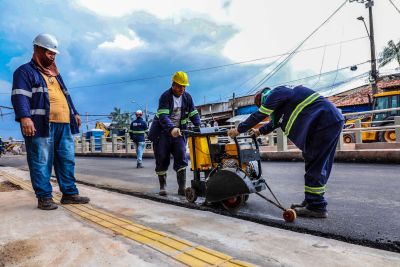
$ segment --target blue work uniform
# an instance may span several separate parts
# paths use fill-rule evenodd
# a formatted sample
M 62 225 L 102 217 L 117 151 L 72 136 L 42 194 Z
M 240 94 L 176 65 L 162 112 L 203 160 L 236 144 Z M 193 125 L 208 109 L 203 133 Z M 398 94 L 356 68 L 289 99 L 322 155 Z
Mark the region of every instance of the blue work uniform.
M 130 128 L 130 132 L 129 130 L 131 140 L 135 143 L 137 160 L 138 163 L 142 163 L 142 159 L 143 153 L 145 146 L 145 133 L 149 132 L 148 131 L 148 127 L 147 124 L 143 119 L 143 118 L 139 116 L 138 118 L 131 123 Z
M 187 127 L 189 120 L 196 126 L 200 126 L 200 118 L 197 110 L 194 105 L 191 95 L 185 91 L 182 96 L 179 125 L 176 125 L 172 122 L 171 117 L 174 112 L 174 102 L 172 88 L 170 88 L 161 95 L 157 112 L 151 125 L 148 138 L 153 142 L 153 147 L 156 164 L 155 172 L 159 175 L 165 175 L 168 169 L 170 162 L 170 155 L 172 154 L 174 158 L 174 163 L 173 168 L 177 172 L 187 167 L 186 146 L 187 139 L 185 134 L 176 138 L 172 137 L 170 133 L 173 128 L 177 127 L 184 131 Z
M 254 113 L 245 121 L 238 126 L 238 131 L 242 133 L 247 131 L 270 115 L 270 121 L 266 124 L 259 128 L 261 134 L 267 134 L 280 127 L 292 142 L 302 151 L 305 162 L 305 199 L 309 209 L 324 211 L 326 210 L 327 203 L 324 197 L 325 187 L 329 177 L 333 163 L 337 143 L 339 139 L 343 124 L 344 119 L 340 111 L 329 101 L 314 91 L 303 86 L 299 86 L 292 88 L 285 86 L 279 86 L 269 91 L 258 111 Z

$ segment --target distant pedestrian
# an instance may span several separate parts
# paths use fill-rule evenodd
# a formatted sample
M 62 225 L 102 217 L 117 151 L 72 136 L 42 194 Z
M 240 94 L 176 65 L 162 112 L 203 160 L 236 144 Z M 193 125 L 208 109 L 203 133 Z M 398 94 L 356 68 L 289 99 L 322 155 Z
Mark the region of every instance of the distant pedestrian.
M 137 119 L 133 121 L 130 126 L 130 137 L 133 142 L 134 143 L 136 148 L 137 162 L 137 168 L 143 168 L 142 161 L 143 152 L 145 147 L 145 133 L 147 133 L 148 129 L 147 123 L 144 121 L 142 117 L 143 113 L 141 110 L 137 110 L 135 114 Z
M 167 172 L 170 162 L 170 155 L 172 154 L 174 158 L 174 165 L 173 167 L 177 174 L 178 190 L 179 195 L 185 195 L 186 177 L 186 168 L 188 164 L 186 153 L 186 146 L 187 140 L 186 135 L 180 131 L 188 128 L 187 127 L 189 120 L 196 126 L 200 126 L 200 118 L 197 110 L 194 105 L 191 95 L 184 90 L 189 86 L 188 76 L 185 72 L 179 71 L 172 76 L 172 86 L 160 96 L 157 113 L 155 116 L 149 132 L 149 139 L 153 142 L 153 146 L 156 162 L 156 167 L 155 171 L 158 176 L 160 185 L 160 195 L 166 196 L 166 184 Z
M 257 93 L 255 97 L 255 103 L 260 109 L 243 122 L 239 124 L 238 128 L 229 130 L 227 135 L 234 137 L 251 129 L 252 134 L 256 136 L 268 134 L 277 128 L 281 128 L 292 142 L 302 151 L 305 162 L 305 200 L 301 203 L 292 205 L 298 216 L 308 217 L 327 218 L 327 202 L 324 197 L 325 189 L 332 167 L 336 150 L 336 146 L 339 139 L 343 124 L 344 119 L 339 110 L 330 102 L 311 89 L 301 86 L 292 87 L 280 86 L 273 89 L 265 88 Z M 258 129 L 252 128 L 268 116 L 270 117 L 270 122 L 262 126 Z
M 73 134 L 79 133 L 79 127 L 81 123 L 80 117 L 73 104 L 72 100 L 55 63 L 55 59 L 58 52 L 58 42 L 55 37 L 49 34 L 40 34 L 33 40 L 33 56 L 31 61 L 19 67 L 14 73 L 12 94 L 11 98 L 15 113 L 15 119 L 20 123 L 22 132 L 26 145 L 27 157 L 32 185 L 38 200 L 38 209 L 51 210 L 58 207 L 52 200 L 52 187 L 50 180 L 53 165 L 62 196 L 61 204 L 84 204 L 90 202 L 89 198 L 80 196 L 75 181 L 74 167 L 75 167 Z

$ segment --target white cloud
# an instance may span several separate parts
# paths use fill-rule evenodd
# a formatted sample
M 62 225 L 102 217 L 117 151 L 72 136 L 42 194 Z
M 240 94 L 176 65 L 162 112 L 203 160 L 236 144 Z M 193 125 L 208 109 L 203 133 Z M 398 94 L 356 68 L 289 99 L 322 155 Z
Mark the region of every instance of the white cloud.
M 121 34 L 117 34 L 114 39 L 113 41 L 106 41 L 102 43 L 98 46 L 99 48 L 110 49 L 116 49 L 131 50 L 140 47 L 144 46 L 145 44 L 140 38 L 136 37 L 133 36 L 133 39 Z

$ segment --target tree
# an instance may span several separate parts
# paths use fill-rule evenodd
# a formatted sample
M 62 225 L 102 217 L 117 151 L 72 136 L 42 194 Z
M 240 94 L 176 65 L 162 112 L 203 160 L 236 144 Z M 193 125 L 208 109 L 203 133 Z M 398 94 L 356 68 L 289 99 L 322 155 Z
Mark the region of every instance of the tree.
M 390 62 L 394 59 L 396 59 L 400 67 L 400 40 L 396 45 L 393 40 L 390 40 L 384 48 L 382 52 L 380 53 L 380 57 L 378 61 L 380 67 L 384 66 Z
M 111 119 L 113 124 L 116 129 L 127 129 L 129 128 L 130 120 L 130 116 L 129 112 L 125 112 L 121 113 L 121 109 L 116 107 L 115 106 L 114 111 L 113 110 L 110 114 Z

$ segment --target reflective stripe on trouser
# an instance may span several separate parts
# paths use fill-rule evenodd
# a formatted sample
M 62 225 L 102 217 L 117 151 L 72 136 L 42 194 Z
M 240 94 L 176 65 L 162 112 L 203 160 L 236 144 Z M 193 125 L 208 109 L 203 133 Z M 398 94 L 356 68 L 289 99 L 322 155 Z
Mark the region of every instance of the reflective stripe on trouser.
M 79 194 L 75 184 L 74 167 L 75 167 L 74 156 L 74 144 L 69 123 L 50 123 L 50 137 L 25 137 L 25 141 L 27 153 L 27 159 L 31 178 L 32 186 L 35 192 L 37 198 L 48 198 L 52 197 L 52 187 L 50 183 L 51 172 L 53 164 L 59 187 L 62 193 L 67 194 Z
M 338 122 L 322 130 L 310 134 L 304 150 L 303 155 L 305 162 L 305 199 L 308 204 L 309 208 L 317 210 L 326 210 L 327 202 L 324 197 L 325 191 L 325 186 L 329 178 L 333 163 L 337 145 L 343 125 L 343 122 Z
M 175 138 L 165 134 L 161 134 L 153 143 L 154 154 L 156 162 L 156 166 L 155 170 L 158 175 L 164 175 L 168 169 L 170 162 L 170 157 L 172 153 L 174 159 L 173 170 L 177 171 L 187 167 L 186 144 L 186 139 L 182 136 Z

